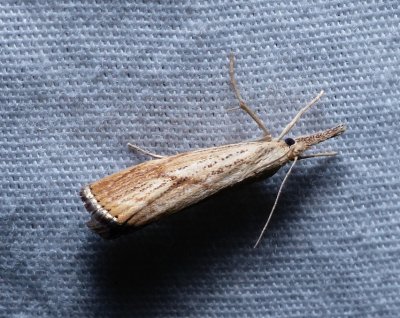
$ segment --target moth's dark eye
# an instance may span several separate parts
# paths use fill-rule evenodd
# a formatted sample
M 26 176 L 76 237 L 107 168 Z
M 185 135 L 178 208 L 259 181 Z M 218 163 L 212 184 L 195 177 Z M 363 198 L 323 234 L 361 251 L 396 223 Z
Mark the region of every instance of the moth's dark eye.
M 284 140 L 287 145 L 290 146 L 294 144 L 295 144 L 295 140 L 291 138 L 287 138 Z

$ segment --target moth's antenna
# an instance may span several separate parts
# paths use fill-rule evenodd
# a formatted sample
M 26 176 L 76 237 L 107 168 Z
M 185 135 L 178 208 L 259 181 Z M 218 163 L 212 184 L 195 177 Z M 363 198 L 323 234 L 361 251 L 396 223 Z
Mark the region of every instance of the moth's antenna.
M 281 140 L 294 126 L 298 121 L 303 114 L 321 98 L 324 93 L 324 92 L 322 89 L 319 94 L 303 108 L 302 108 L 287 126 L 286 126 L 278 137 L 277 140 Z
M 261 240 L 262 237 L 265 232 L 270 221 L 274 211 L 276 207 L 280 196 L 284 185 L 294 166 L 298 159 L 298 157 L 296 156 L 293 161 L 293 162 L 286 175 L 282 182 L 277 195 L 275 201 L 268 218 L 253 248 L 256 248 Z

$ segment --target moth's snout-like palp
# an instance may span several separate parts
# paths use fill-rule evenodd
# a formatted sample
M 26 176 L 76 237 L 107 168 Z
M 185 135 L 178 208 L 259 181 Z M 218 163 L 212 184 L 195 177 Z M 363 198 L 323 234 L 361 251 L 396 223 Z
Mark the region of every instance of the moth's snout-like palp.
M 343 133 L 346 129 L 346 127 L 343 123 L 334 127 L 312 134 L 295 138 L 296 143 L 303 143 L 306 147 L 307 149 L 314 145 L 315 145 L 324 141 L 331 138 L 338 136 Z
M 298 137 L 294 139 L 295 143 L 291 146 L 293 150 L 290 157 L 292 161 L 296 156 L 300 159 L 323 156 L 331 156 L 336 154 L 336 152 L 328 152 L 306 155 L 302 155 L 304 152 L 313 146 L 318 144 L 329 139 L 340 135 L 346 130 L 346 126 L 343 124 L 312 134 Z

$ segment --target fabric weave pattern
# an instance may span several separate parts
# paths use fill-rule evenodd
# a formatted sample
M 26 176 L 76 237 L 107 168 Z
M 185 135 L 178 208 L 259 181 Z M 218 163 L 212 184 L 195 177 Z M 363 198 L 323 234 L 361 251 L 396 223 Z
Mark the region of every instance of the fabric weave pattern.
M 65 0 L 61 1 L 4 1 L 0 6 L 0 132 L 0 317 L 11 317 L 397 317 L 400 309 L 400 183 L 399 179 L 400 63 L 400 10 L 398 1 L 367 0 L 345 1 L 260 1 L 83 1 Z M 161 154 L 169 154 L 260 137 L 261 131 L 243 111 L 226 111 L 238 104 L 229 85 L 228 56 L 230 51 L 235 52 L 237 78 L 244 98 L 276 136 L 303 105 L 324 88 L 326 95 L 297 125 L 291 136 L 322 130 L 342 122 L 349 126 L 344 135 L 323 144 L 318 150 L 338 150 L 337 158 L 304 160 L 298 164 L 284 189 L 279 205 L 266 234 L 258 249 L 251 249 L 265 221 L 287 167 L 271 178 L 231 189 L 185 211 L 118 240 L 105 242 L 84 227 L 88 217 L 78 196 L 80 187 L 108 174 L 148 159 L 127 149 L 127 141 Z

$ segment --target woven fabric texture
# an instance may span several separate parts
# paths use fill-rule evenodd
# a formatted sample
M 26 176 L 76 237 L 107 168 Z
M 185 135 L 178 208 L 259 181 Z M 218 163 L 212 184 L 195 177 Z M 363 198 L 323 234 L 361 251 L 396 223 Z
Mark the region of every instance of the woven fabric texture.
M 397 317 L 400 310 L 400 180 L 399 176 L 400 66 L 400 6 L 397 0 L 274 1 L 270 0 L 232 1 L 2 1 L 0 10 L 0 317 Z M 349 129 L 344 135 L 326 142 L 313 151 L 339 151 L 338 157 L 305 160 L 298 163 L 289 179 L 268 230 L 257 250 L 252 247 L 268 215 L 287 167 L 280 170 L 274 177 L 233 188 L 195 206 L 132 234 L 113 241 L 104 241 L 85 227 L 88 216 L 78 196 L 82 186 L 118 170 L 150 158 L 128 150 L 127 143 L 132 142 L 155 153 L 170 154 L 261 137 L 261 132 L 251 118 L 239 110 L 226 111 L 238 105 L 229 84 L 228 54 L 235 52 L 237 77 L 244 98 L 265 122 L 275 137 L 303 105 L 323 89 L 326 93 L 320 102 L 305 115 L 290 135 L 294 136 L 324 129 L 345 122 Z

